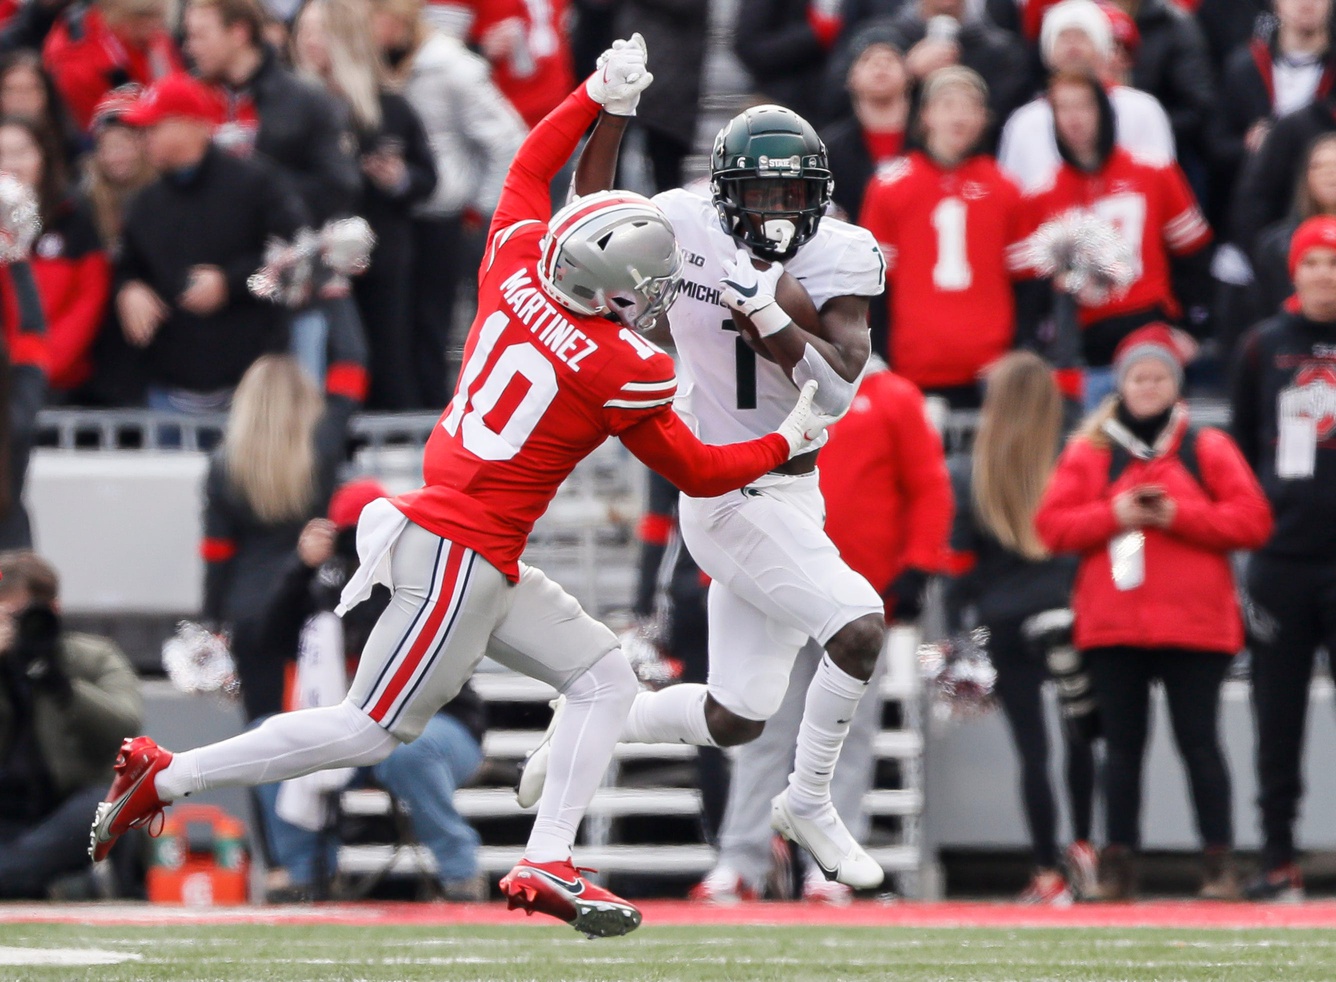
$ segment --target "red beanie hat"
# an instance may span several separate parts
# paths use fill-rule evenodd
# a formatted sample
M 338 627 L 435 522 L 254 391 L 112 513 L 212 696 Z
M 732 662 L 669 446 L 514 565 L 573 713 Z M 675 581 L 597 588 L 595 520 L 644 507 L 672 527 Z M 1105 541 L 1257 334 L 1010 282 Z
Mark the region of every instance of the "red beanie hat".
M 1336 250 L 1336 217 L 1326 216 L 1317 216 L 1306 220 L 1298 226 L 1292 238 L 1288 258 L 1288 270 L 1292 281 L 1298 264 L 1309 250 L 1315 248 L 1328 248 Z
M 363 478 L 351 481 L 338 488 L 330 499 L 328 517 L 340 530 L 356 526 L 363 510 L 372 501 L 390 496 L 384 487 L 373 478 Z
M 1115 350 L 1113 363 L 1118 385 L 1122 384 L 1127 373 L 1135 362 L 1145 357 L 1159 358 L 1172 370 L 1178 384 L 1182 386 L 1184 366 L 1195 355 L 1197 347 L 1195 341 L 1186 333 L 1162 323 L 1152 323 L 1133 331 L 1122 340 Z

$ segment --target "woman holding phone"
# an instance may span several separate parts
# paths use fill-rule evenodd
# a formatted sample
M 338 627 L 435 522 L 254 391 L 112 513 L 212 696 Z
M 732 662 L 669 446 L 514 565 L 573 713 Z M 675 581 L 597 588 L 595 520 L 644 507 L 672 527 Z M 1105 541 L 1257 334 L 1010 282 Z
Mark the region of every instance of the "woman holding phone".
M 310 0 L 296 18 L 293 37 L 293 62 L 301 73 L 321 83 L 347 110 L 362 175 L 362 193 L 356 212 L 367 220 L 377 238 L 370 268 L 353 282 L 354 297 L 368 338 L 370 375 L 367 409 L 406 410 L 420 407 L 412 334 L 412 208 L 430 197 L 438 181 L 435 160 L 419 115 L 402 95 L 389 91 L 380 73 L 381 62 L 375 46 L 369 9 L 359 0 Z
M 1269 504 L 1235 444 L 1223 431 L 1192 427 L 1179 396 L 1190 339 L 1161 323 L 1133 331 L 1115 350 L 1116 391 L 1082 425 L 1062 455 L 1036 514 L 1036 531 L 1050 551 L 1076 553 L 1080 559 L 1073 599 L 1074 641 L 1091 673 L 1107 744 L 1105 809 L 1108 843 L 1101 856 L 1098 899 L 1125 900 L 1135 895 L 1142 764 L 1148 733 L 1151 684 L 1158 679 L 1164 687 L 1176 744 L 1187 771 L 1204 857 L 1203 899 L 1238 899 L 1239 885 L 1232 859 L 1233 838 L 1230 781 L 1217 730 L 1220 689 L 1231 658 L 1243 645 L 1243 627 L 1229 555 L 1234 550 L 1255 548 L 1267 540 L 1272 522 Z

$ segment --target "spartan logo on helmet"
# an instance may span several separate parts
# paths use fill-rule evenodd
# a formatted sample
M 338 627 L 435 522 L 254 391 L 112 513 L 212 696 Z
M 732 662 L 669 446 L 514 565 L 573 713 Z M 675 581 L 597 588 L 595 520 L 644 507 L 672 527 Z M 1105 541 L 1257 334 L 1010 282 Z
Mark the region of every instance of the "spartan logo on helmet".
M 790 259 L 814 234 L 831 198 L 833 184 L 825 146 L 809 123 L 792 111 L 772 104 L 750 108 L 728 122 L 715 139 L 711 162 L 711 184 L 714 202 L 726 232 L 760 258 L 772 261 Z
M 544 289 L 568 309 L 585 316 L 607 316 L 638 330 L 648 330 L 659 315 L 668 309 L 680 288 L 684 262 L 671 225 L 658 206 L 645 197 L 628 191 L 604 191 L 577 198 L 554 215 L 543 240 L 537 271 Z

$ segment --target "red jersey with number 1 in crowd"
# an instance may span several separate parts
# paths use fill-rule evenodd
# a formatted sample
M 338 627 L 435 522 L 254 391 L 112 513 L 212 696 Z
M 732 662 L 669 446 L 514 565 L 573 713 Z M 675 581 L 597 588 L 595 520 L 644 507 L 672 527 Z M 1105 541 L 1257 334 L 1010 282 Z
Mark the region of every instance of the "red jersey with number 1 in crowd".
M 788 442 L 779 435 L 728 447 L 703 447 L 671 410 L 677 384 L 672 358 L 628 327 L 602 317 L 577 315 L 544 293 L 536 269 L 551 214 L 549 183 L 600 110 L 581 87 L 531 131 L 512 165 L 490 231 L 479 281 L 479 312 L 471 328 L 456 393 L 425 447 L 424 487 L 392 500 L 413 523 L 478 552 L 513 580 L 530 531 L 574 466 L 610 436 L 620 436 L 634 454 L 682 486 L 700 483 L 695 493 L 721 493 L 744 484 L 788 458 Z

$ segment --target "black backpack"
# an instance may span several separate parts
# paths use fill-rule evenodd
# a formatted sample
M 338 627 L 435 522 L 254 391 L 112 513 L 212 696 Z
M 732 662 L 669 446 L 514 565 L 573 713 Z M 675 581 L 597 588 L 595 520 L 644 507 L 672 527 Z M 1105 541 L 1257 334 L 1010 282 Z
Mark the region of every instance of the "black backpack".
M 1198 429 L 1189 425 L 1184 432 L 1177 453 L 1179 459 L 1190 476 L 1210 495 L 1202 479 L 1197 452 Z M 1110 485 L 1119 478 L 1134 458 L 1122 444 L 1114 440 L 1110 440 L 1111 452 L 1108 476 L 1108 481 Z

